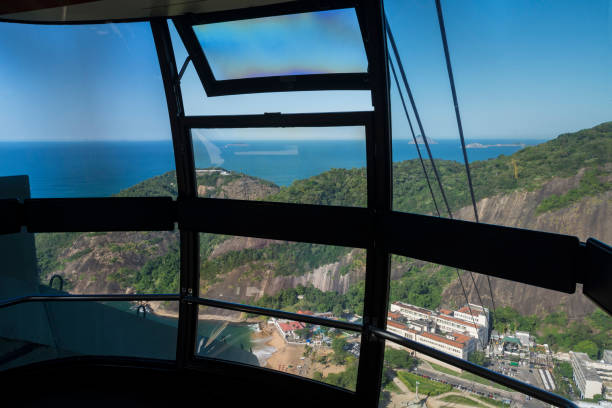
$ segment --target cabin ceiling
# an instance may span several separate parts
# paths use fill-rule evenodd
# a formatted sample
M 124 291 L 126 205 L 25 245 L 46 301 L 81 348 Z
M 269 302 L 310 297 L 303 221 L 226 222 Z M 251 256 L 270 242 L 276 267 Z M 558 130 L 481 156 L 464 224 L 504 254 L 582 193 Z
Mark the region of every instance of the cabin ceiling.
M 95 1 L 89 0 L 5 0 L 0 3 L 0 18 L 4 20 L 10 20 L 18 22 L 63 23 L 118 21 L 122 20 L 145 19 L 153 17 L 170 17 L 190 13 L 203 13 L 232 10 L 274 4 L 291 2 L 286 0 L 99 0 Z

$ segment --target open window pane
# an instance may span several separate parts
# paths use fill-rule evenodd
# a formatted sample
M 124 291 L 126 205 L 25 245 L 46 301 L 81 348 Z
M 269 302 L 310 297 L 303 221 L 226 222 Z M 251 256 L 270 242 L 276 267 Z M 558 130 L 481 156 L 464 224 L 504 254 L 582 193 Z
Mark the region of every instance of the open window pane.
M 193 129 L 192 133 L 199 197 L 259 200 L 308 204 L 351 206 L 366 206 L 366 168 L 365 126 L 343 126 L 339 127 L 286 128 L 206 129 Z
M 357 17 L 354 9 L 341 9 L 234 21 L 218 23 L 197 25 L 192 28 L 208 60 L 216 80 L 292 75 L 339 73 L 360 73 L 367 72 L 367 59 Z
M 41 361 L 65 357 L 88 356 L 116 356 L 150 358 L 173 360 L 176 355 L 177 320 L 156 315 L 148 302 L 35 302 L 15 305 L 0 310 L 0 370 Z
M 227 360 L 267 368 L 320 381 L 343 388 L 355 390 L 361 338 L 359 333 L 322 326 L 258 315 L 248 315 L 243 313 L 235 317 L 222 317 L 224 310 L 210 307 L 199 306 L 200 317 L 196 342 L 196 356 Z

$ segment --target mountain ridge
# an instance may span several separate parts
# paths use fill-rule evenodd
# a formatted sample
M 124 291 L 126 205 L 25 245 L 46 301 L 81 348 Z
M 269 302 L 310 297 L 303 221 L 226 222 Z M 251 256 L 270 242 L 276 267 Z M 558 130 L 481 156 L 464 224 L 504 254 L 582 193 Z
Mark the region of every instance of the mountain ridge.
M 566 134 L 537 146 L 528 147 L 513 154 L 470 164 L 482 221 L 525 228 L 533 228 L 585 237 L 592 236 L 611 243 L 610 184 L 612 180 L 612 121 L 591 128 Z M 201 234 L 202 280 L 201 293 L 233 294 L 236 301 L 257 300 L 263 295 L 273 295 L 296 283 L 312 286 L 346 295 L 365 273 L 362 255 L 354 250 L 279 241 Z M 178 241 L 175 233 L 168 232 L 152 237 L 137 233 L 130 237 L 134 245 L 126 245 L 126 234 L 106 232 L 104 239 L 86 234 L 62 234 L 56 244 L 38 234 L 37 241 L 43 282 L 56 272 L 63 275 L 76 293 L 178 291 Z M 357 169 L 334 169 L 284 187 L 250 176 L 221 169 L 200 170 L 197 175 L 198 191 L 206 197 L 265 200 L 313 204 L 365 206 L 367 189 L 365 168 Z M 418 160 L 393 163 L 394 210 L 433 214 L 433 205 Z M 472 214 L 463 164 L 444 160 L 435 160 L 455 217 L 469 220 Z M 175 172 L 168 172 L 121 191 L 116 196 L 177 195 Z M 498 282 L 495 299 L 507 299 L 503 305 L 520 298 L 521 287 L 511 282 Z M 522 314 L 548 313 L 561 304 L 544 303 L 538 293 L 530 295 L 538 300 L 537 304 L 523 303 Z M 410 269 L 420 270 L 419 261 L 404 260 L 394 263 L 393 278 L 399 282 Z M 552 197 L 565 197 L 573 191 L 571 199 L 558 198 L 563 207 L 537 212 L 538 205 Z M 442 280 L 446 285 L 443 298 L 460 303 L 455 281 Z M 579 189 L 586 174 L 594 174 L 588 188 Z M 581 304 L 572 310 L 588 314 L 588 305 Z M 436 201 L 443 202 L 435 183 Z M 426 161 L 426 167 L 432 177 L 431 165 Z M 484 292 L 484 286 L 477 280 L 478 287 Z

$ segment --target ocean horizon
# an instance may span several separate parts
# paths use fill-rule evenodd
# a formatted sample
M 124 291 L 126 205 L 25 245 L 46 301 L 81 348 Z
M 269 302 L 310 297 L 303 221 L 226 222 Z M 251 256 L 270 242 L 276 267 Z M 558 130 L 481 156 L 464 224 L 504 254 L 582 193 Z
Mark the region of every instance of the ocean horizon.
M 35 198 L 66 197 L 101 197 L 110 196 L 147 179 L 175 169 L 172 141 L 154 141 L 0 142 L 0 176 L 29 175 L 31 196 Z M 364 140 L 297 140 L 261 141 L 227 140 L 202 143 L 194 140 L 194 153 L 197 168 L 219 167 L 265 179 L 281 186 L 287 186 L 296 180 L 308 178 L 334 168 L 357 168 L 367 166 Z M 503 145 L 467 149 L 468 157 L 470 162 L 495 158 L 502 154 L 509 155 L 520 149 L 519 143 L 534 145 L 545 140 L 471 139 L 466 143 L 479 143 L 483 145 Z M 430 145 L 434 158 L 464 162 L 459 140 L 440 140 L 435 144 Z M 404 139 L 396 139 L 393 143 L 393 162 L 418 158 L 415 145 Z M 425 145 L 419 145 L 422 155 L 426 158 Z M 502 146 L 515 143 L 517 146 Z

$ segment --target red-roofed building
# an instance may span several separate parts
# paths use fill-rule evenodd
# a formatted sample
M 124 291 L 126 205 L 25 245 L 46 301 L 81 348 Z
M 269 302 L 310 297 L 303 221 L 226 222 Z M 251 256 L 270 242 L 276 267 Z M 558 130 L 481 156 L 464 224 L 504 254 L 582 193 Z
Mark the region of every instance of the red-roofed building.
M 298 314 L 307 315 L 314 315 L 314 312 L 313 312 L 309 310 L 298 310 L 297 312 Z
M 276 320 L 274 323 L 277 328 L 282 336 L 286 339 L 289 337 L 293 337 L 300 338 L 295 335 L 294 331 L 296 330 L 305 328 L 305 324 L 301 322 L 291 321 L 284 321 Z
M 390 312 L 388 314 L 388 319 L 398 321 L 401 319 L 402 315 L 398 313 Z

